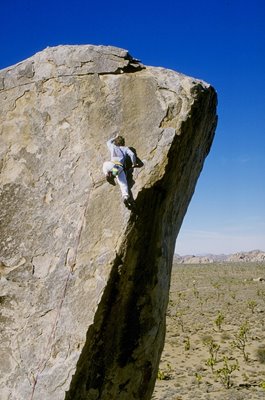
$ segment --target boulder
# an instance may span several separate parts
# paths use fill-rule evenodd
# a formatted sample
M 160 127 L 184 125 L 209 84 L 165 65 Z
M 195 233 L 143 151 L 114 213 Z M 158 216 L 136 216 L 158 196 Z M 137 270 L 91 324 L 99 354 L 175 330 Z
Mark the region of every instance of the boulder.
M 146 67 L 121 48 L 85 45 L 48 48 L 20 63 L 0 71 L 0 194 L 1 198 L 0 293 L 1 310 L 0 373 L 1 400 L 55 400 L 96 399 L 143 400 L 151 398 L 165 335 L 165 319 L 175 241 L 205 159 L 210 149 L 216 125 L 216 93 L 208 83 L 162 68 Z M 135 149 L 143 164 L 134 174 L 133 194 L 137 208 L 132 212 L 124 206 L 118 186 L 108 185 L 102 172 L 102 165 L 109 157 L 106 141 L 118 133 L 124 134 L 127 145 Z

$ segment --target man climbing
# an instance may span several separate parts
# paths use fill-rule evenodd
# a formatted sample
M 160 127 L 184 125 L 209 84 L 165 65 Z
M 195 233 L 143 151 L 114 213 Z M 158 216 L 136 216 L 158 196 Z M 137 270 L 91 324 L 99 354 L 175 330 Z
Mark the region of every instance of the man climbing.
M 123 201 L 126 207 L 131 208 L 134 203 L 130 189 L 129 190 L 125 169 L 126 157 L 131 158 L 132 168 L 139 166 L 137 164 L 136 156 L 133 151 L 129 148 L 125 146 L 125 139 L 119 135 L 107 141 L 107 145 L 111 155 L 111 161 L 104 162 L 103 167 L 103 172 L 105 175 L 108 182 L 115 185 L 114 177 L 116 178 L 121 190 Z

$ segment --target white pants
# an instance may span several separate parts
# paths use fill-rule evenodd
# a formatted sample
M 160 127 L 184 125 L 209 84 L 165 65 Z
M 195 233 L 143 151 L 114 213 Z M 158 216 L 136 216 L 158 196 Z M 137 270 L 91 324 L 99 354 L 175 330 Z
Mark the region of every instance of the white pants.
M 120 172 L 117 176 L 117 181 L 120 187 L 121 191 L 123 197 L 129 196 L 129 192 L 128 185 L 125 172 L 124 171 L 122 167 L 120 167 Z M 105 176 L 106 176 L 109 171 L 111 171 L 115 163 L 108 161 L 103 163 L 103 172 Z

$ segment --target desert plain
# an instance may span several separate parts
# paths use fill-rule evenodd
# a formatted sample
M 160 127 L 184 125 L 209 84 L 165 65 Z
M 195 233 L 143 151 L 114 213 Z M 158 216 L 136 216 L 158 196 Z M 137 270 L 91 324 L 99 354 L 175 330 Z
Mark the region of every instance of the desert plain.
M 191 265 L 173 263 L 169 302 L 167 313 L 167 327 L 165 344 L 161 359 L 155 389 L 151 400 L 265 400 L 265 263 L 253 262 L 245 263 L 218 263 Z

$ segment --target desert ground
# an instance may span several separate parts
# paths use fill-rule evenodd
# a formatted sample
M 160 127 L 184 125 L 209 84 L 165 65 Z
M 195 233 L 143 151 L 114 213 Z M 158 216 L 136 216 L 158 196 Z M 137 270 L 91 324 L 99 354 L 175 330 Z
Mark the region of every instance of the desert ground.
M 174 264 L 173 268 L 169 302 L 167 314 L 167 329 L 165 345 L 160 364 L 155 388 L 152 400 L 248 400 L 265 399 L 265 280 L 265 263 L 215 263 L 194 265 Z

